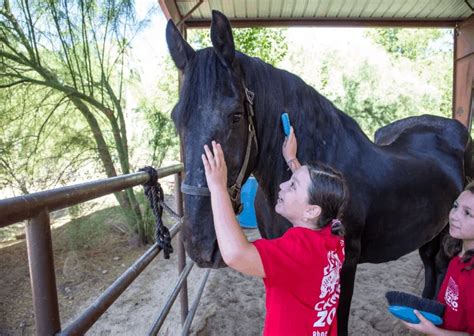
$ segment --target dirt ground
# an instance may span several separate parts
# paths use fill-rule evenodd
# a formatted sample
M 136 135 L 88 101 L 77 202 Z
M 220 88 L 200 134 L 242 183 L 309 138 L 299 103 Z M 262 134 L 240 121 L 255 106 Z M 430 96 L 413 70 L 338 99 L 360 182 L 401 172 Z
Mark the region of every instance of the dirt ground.
M 74 221 L 68 224 L 52 230 L 52 234 L 55 262 L 56 280 L 58 291 L 59 307 L 62 321 L 69 319 L 79 306 L 89 299 L 95 297 L 110 284 L 137 258 L 142 254 L 145 248 L 131 248 L 126 235 L 107 227 L 101 233 L 100 239 L 90 239 L 87 243 L 76 246 L 68 244 L 67 236 L 71 233 L 67 225 L 74 225 Z M 1 276 L 0 295 L 0 335 L 30 335 L 34 333 L 34 320 L 26 245 L 25 238 L 12 242 L 4 243 L 0 247 L 0 272 Z

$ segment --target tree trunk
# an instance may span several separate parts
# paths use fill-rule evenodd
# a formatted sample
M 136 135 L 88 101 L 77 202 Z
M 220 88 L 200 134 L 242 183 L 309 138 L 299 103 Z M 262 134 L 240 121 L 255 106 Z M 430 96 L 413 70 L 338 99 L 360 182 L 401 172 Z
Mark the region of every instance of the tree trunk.
M 70 96 L 70 98 L 73 103 L 83 115 L 87 121 L 93 134 L 97 147 L 99 155 L 108 177 L 113 177 L 118 176 L 108 148 L 97 120 L 91 112 L 88 106 L 81 101 L 80 99 Z M 119 204 L 127 213 L 127 219 L 131 227 L 133 227 L 139 237 L 141 243 L 146 243 L 146 238 L 142 228 L 144 228 L 142 224 L 143 220 L 140 208 L 133 191 L 134 190 L 130 188 L 125 191 L 114 193 L 115 196 Z M 129 173 L 128 170 L 123 173 Z M 117 146 L 121 146 L 118 143 Z

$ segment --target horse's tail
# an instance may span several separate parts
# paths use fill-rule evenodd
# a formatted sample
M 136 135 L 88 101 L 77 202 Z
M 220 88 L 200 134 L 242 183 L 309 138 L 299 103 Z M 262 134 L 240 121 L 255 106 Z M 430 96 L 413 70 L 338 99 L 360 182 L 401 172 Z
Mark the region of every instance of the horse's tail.
M 474 158 L 472 139 L 470 135 L 469 134 L 468 140 L 464 154 L 464 163 L 465 181 L 465 185 L 466 185 L 474 179 L 474 169 L 473 164 Z

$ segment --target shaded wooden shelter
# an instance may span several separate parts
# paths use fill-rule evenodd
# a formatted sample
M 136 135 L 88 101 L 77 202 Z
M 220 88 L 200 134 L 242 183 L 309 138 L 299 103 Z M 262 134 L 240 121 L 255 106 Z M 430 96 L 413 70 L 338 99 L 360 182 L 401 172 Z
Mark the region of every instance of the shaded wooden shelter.
M 419 27 L 448 28 L 454 29 L 454 51 L 453 60 L 454 64 L 453 83 L 453 118 L 459 119 L 466 127 L 471 128 L 472 105 L 474 85 L 474 0 L 158 0 L 162 10 L 167 18 L 173 20 L 179 27 L 185 37 L 187 28 L 196 28 L 209 27 L 212 10 L 218 10 L 224 13 L 229 19 L 234 27 L 324 26 L 345 27 Z

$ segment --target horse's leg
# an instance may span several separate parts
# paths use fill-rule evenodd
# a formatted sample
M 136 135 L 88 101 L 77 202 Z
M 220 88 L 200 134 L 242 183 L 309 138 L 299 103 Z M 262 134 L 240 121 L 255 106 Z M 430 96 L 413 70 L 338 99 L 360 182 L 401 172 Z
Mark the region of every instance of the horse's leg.
M 422 294 L 424 298 L 434 299 L 438 291 L 445 274 L 449 260 L 445 254 L 442 245 L 442 239 L 447 232 L 446 228 L 430 241 L 419 248 L 419 253 L 423 263 L 425 272 L 425 282 Z
M 433 298 L 436 299 L 442 283 L 446 274 L 450 259 L 446 254 L 443 245 L 443 241 L 445 237 L 449 234 L 449 223 L 442 231 L 438 236 L 440 247 L 436 255 L 435 260 L 435 267 L 436 283 L 435 292 Z
M 439 235 L 438 235 L 430 241 L 419 248 L 419 254 L 423 263 L 424 267 L 424 272 L 425 276 L 424 287 L 422 294 L 422 297 L 432 299 L 434 296 L 436 288 L 436 279 L 435 258 L 440 246 L 439 241 Z
M 442 243 L 444 235 L 440 238 L 441 246 L 437 254 L 435 263 L 436 269 L 436 288 L 435 292 L 434 299 L 436 299 L 443 281 L 445 277 L 448 267 L 450 259 L 446 254 L 442 245 Z
M 340 277 L 341 281 L 341 291 L 339 303 L 337 311 L 337 321 L 338 335 L 348 335 L 348 329 L 350 310 L 354 287 L 355 278 L 360 252 L 360 238 L 346 237 L 345 242 L 346 242 L 345 251 L 345 260 L 342 268 Z

